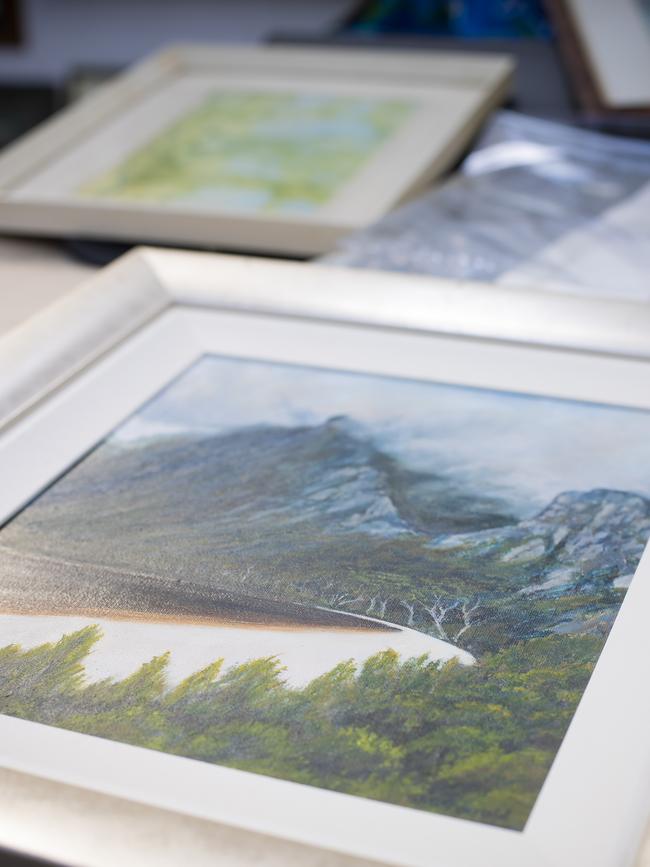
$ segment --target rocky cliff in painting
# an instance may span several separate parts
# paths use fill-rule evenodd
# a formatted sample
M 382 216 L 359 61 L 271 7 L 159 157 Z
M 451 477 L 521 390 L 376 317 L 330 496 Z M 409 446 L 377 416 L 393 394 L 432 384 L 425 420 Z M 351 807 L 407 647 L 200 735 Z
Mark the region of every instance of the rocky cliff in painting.
M 338 417 L 320 425 L 295 427 L 257 426 L 222 435 L 165 436 L 132 444 L 110 443 L 98 449 L 0 532 L 0 543 L 15 551 L 159 577 L 163 583 L 178 579 L 234 596 L 264 598 L 283 604 L 315 605 L 402 624 L 464 646 L 475 654 L 525 638 L 566 631 L 586 632 L 607 630 L 650 534 L 650 501 L 636 494 L 609 490 L 573 491 L 560 494 L 534 517 L 517 520 L 504 501 L 470 491 L 448 471 L 439 474 L 414 471 L 378 448 L 351 419 Z

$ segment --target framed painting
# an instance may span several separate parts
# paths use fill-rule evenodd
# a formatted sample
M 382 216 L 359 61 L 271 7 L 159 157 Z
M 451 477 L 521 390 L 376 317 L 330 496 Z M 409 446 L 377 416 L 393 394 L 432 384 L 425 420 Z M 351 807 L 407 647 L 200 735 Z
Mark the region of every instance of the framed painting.
M 647 307 L 411 277 L 206 254 L 144 250 L 131 253 L 0 344 L 3 431 L 0 437 L 0 764 L 13 772 L 329 850 L 410 867 L 547 867 L 571 863 L 607 867 L 631 864 L 648 814 L 650 696 L 644 688 L 649 654 L 650 538 L 650 311 Z M 8 826 L 0 845 L 15 845 Z
M 306 256 L 326 252 L 341 234 L 370 223 L 445 169 L 458 157 L 487 114 L 505 97 L 513 66 L 506 56 L 455 55 L 451 53 L 395 52 L 381 54 L 347 49 L 287 48 L 273 45 L 259 48 L 179 47 L 159 53 L 38 128 L 0 157 L 0 227 L 13 232 L 177 244 Z
M 612 109 L 650 108 L 650 9 L 647 0 L 623 0 L 613 7 L 602 0 L 587 2 L 583 0 L 566 0 L 567 11 L 571 15 L 595 80 L 597 89 L 603 103 Z M 623 54 L 617 45 L 626 46 Z M 612 40 L 612 35 L 616 35 L 618 39 Z
M 548 9 L 556 31 L 560 50 L 579 104 L 589 118 L 603 125 L 622 128 L 642 135 L 650 122 L 650 5 L 646 0 L 622 0 L 614 5 L 602 0 L 547 0 Z

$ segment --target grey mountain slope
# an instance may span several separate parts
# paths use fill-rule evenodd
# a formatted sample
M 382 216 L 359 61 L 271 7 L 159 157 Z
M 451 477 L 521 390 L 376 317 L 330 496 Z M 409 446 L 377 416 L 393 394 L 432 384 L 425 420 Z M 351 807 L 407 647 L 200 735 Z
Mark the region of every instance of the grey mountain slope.
M 222 436 L 166 438 L 143 447 L 105 446 L 80 464 L 0 533 L 5 544 L 25 544 L 43 553 L 57 556 L 64 547 L 72 557 L 91 562 L 110 562 L 123 567 L 159 569 L 163 572 L 183 570 L 206 578 L 215 573 L 215 559 L 268 562 L 291 551 L 297 555 L 336 550 L 335 536 L 360 536 L 359 545 L 379 547 L 392 538 L 475 529 L 507 523 L 512 520 L 496 500 L 472 498 L 443 477 L 410 472 L 362 438 L 348 420 L 337 418 L 318 426 L 293 428 L 267 427 L 251 428 Z
M 334 418 L 321 425 L 296 427 L 253 427 L 222 435 L 167 437 L 136 446 L 106 445 L 95 451 L 0 531 L 0 544 L 20 551 L 185 581 L 197 586 L 300 604 L 315 604 L 404 624 L 465 645 L 473 652 L 555 629 L 589 629 L 610 623 L 621 601 L 620 581 L 634 572 L 650 532 L 650 501 L 636 494 L 606 490 L 563 493 L 533 518 L 517 522 L 499 499 L 472 495 L 446 474 L 416 473 L 377 448 L 349 418 Z
M 214 625 L 223 623 L 248 625 L 353 630 L 380 630 L 395 631 L 395 627 L 364 617 L 284 600 L 279 601 L 245 593 L 142 573 L 135 573 L 103 566 L 97 566 L 24 553 L 0 545 L 0 612 L 16 614 L 80 615 L 96 618 L 119 616 L 123 618 L 159 622 L 172 621 Z

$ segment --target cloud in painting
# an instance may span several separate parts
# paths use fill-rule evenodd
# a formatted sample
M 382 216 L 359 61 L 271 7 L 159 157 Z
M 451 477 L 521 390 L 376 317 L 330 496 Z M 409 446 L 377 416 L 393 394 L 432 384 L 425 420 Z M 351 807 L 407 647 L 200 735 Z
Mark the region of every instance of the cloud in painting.
M 123 425 L 113 437 L 119 442 L 136 442 L 145 438 L 185 432 L 219 433 L 259 424 L 291 426 L 319 424 L 331 416 L 345 415 L 355 420 L 378 447 L 399 458 L 413 468 L 452 476 L 469 490 L 503 497 L 520 516 L 534 512 L 561 491 L 604 487 L 650 494 L 650 413 L 625 409 L 461 387 L 218 357 L 204 357 Z

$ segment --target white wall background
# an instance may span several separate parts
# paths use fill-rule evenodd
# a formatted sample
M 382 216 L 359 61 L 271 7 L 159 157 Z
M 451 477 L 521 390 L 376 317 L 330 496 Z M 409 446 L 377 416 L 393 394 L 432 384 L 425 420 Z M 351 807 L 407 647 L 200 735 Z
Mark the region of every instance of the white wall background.
M 351 0 L 23 0 L 24 43 L 20 48 L 0 47 L 0 81 L 60 82 L 72 68 L 80 65 L 111 66 L 125 65 L 170 42 L 191 40 L 200 41 L 255 42 L 278 32 L 315 34 L 333 27 L 354 4 Z

